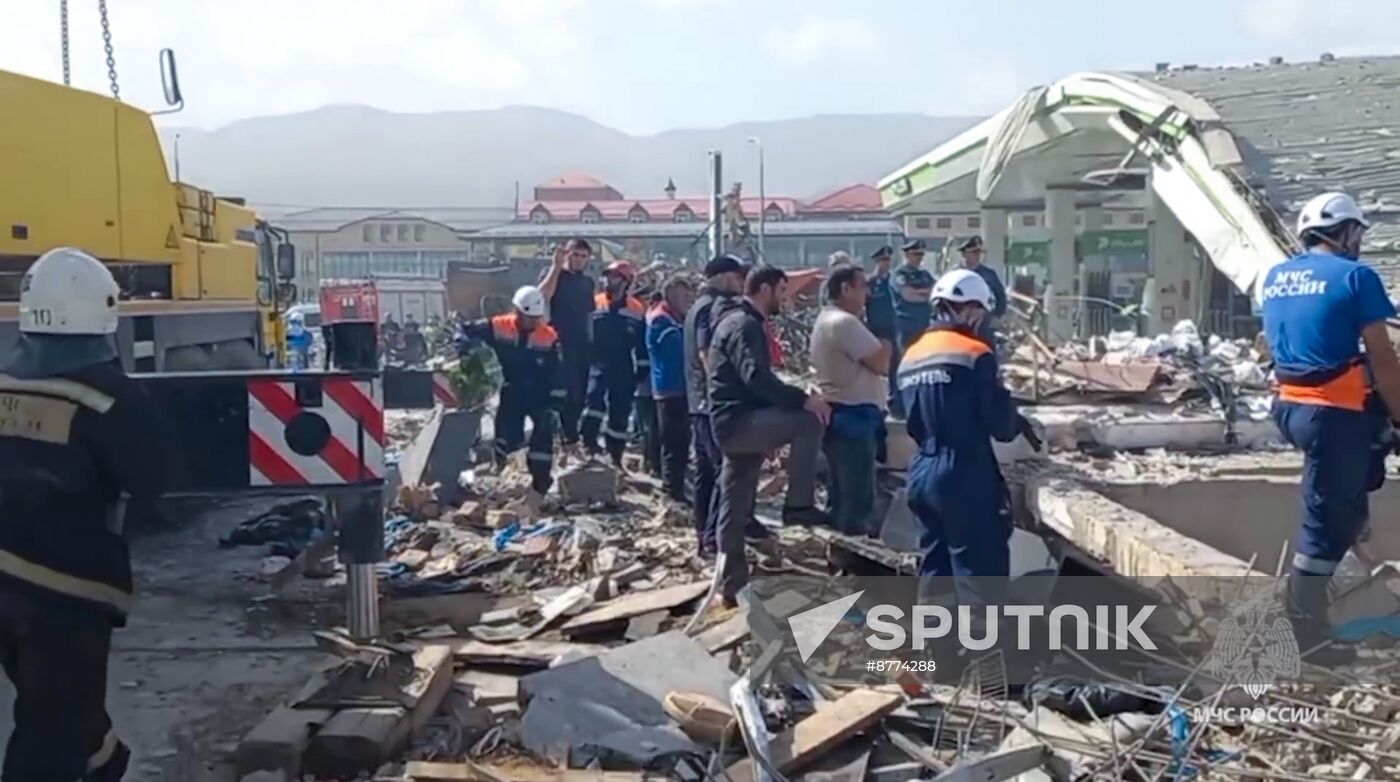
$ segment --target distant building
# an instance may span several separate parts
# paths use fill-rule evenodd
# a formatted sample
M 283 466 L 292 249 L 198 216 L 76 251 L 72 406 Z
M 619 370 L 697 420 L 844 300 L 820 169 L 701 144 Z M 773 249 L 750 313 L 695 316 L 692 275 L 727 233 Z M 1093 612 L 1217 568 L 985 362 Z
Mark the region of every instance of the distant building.
M 535 187 L 532 199 L 520 203 L 511 223 L 483 229 L 465 237 L 476 257 L 509 258 L 533 257 L 546 253 L 550 245 L 576 235 L 601 241 L 607 254 L 647 262 L 660 256 L 672 261 L 703 259 L 707 251 L 706 232 L 711 222 L 709 197 L 679 195 L 670 179 L 659 197 L 630 197 L 590 175 L 567 174 Z M 830 253 L 840 249 L 864 258 L 881 245 L 899 240 L 901 228 L 882 207 L 878 190 L 872 186 L 858 183 L 809 202 L 786 196 L 742 196 L 739 202 L 750 232 L 749 247 L 757 248 L 760 218 L 764 224 L 764 256 L 770 263 L 791 268 L 822 267 Z
M 360 278 L 378 275 L 419 276 L 443 280 L 448 263 L 472 261 L 469 244 L 464 239 L 476 230 L 510 222 L 515 212 L 510 208 L 443 208 L 409 209 L 326 207 L 293 212 L 271 220 L 274 226 L 287 230 L 298 251 L 297 284 L 299 301 L 310 302 L 317 299 L 321 279 Z

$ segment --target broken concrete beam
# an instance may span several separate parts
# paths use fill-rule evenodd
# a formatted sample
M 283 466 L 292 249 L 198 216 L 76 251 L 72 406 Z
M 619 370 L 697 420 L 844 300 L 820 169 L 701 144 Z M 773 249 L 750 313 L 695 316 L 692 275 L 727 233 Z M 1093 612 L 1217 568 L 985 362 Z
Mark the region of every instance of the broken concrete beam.
M 875 724 L 902 704 L 903 698 L 899 694 L 859 688 L 850 692 L 835 701 L 819 707 L 817 711 L 776 737 L 770 744 L 770 760 L 778 771 L 784 773 L 799 770 L 857 733 Z M 726 773 L 733 782 L 750 782 L 756 778 L 753 760 L 746 758 L 728 767 Z
M 480 437 L 481 417 L 478 411 L 458 410 L 447 410 L 440 408 L 434 411 L 418 435 L 403 453 L 399 465 L 402 482 L 406 485 L 438 483 L 440 487 L 437 499 L 454 506 L 464 499 L 465 492 L 457 483 L 460 473 L 472 466 L 472 446 Z
M 312 740 L 305 756 L 305 771 L 320 776 L 343 777 L 374 771 L 401 751 L 427 725 L 451 687 L 453 666 L 451 646 L 439 644 L 425 647 L 414 654 L 415 676 L 402 690 L 406 702 L 411 703 L 411 707 L 365 708 L 342 709 L 325 724 Z
M 474 704 L 487 707 L 505 703 L 517 703 L 519 690 L 518 677 L 509 675 L 473 669 L 456 673 L 453 686 L 470 697 Z
M 558 479 L 560 497 L 565 504 L 579 504 L 616 503 L 618 487 L 618 474 L 614 467 L 595 462 L 587 462 L 563 472 Z
M 312 676 L 293 699 L 276 707 L 241 740 L 236 751 L 236 769 L 240 777 L 260 771 L 284 773 L 288 778 L 299 778 L 303 757 L 315 733 L 334 716 L 334 710 L 317 708 L 309 709 L 296 708 L 290 705 L 310 697 L 324 687 L 328 679 L 323 672 Z

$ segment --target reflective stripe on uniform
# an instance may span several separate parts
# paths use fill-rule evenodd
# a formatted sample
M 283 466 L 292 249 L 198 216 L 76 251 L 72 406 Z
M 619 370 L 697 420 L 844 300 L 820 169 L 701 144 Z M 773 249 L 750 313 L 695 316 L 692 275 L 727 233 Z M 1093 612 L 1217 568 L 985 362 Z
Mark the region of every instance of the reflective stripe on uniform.
M 567 391 L 564 389 L 555 388 L 550 391 L 550 396 L 552 397 L 563 398 L 567 396 Z
M 527 460 L 532 461 L 548 463 L 552 463 L 552 454 L 547 452 L 533 451 L 529 451 L 527 454 Z
M 620 433 L 617 431 L 605 426 L 603 429 L 604 436 L 623 440 L 628 438 L 628 433 L 624 432 Z
M 907 360 L 902 361 L 898 372 L 903 373 L 938 365 L 946 366 L 950 365 L 968 368 L 973 368 L 978 357 L 964 352 L 950 352 L 924 355 L 914 360 Z
M 117 737 L 113 729 L 109 729 L 104 737 L 101 745 L 97 752 L 90 756 L 87 765 L 87 771 L 91 773 L 105 766 L 112 758 L 118 743 Z
M 108 605 L 125 614 L 130 610 L 131 596 L 118 588 L 102 583 L 60 572 L 24 559 L 8 551 L 0 550 L 0 572 L 43 588 L 62 594 Z
M 601 421 L 605 419 L 604 411 L 590 408 L 584 411 L 582 415 L 583 418 L 591 418 Z
M 60 397 L 76 403 L 100 413 L 107 413 L 115 402 L 114 398 L 100 391 L 73 380 L 53 378 L 45 379 L 19 379 L 0 373 L 0 391 L 13 391 L 34 393 Z
M 1292 564 L 1293 568 L 1310 574 L 1322 576 L 1329 576 L 1334 573 L 1339 563 L 1335 561 L 1331 561 L 1307 556 L 1301 553 L 1295 553 Z
M 1365 410 L 1365 400 L 1370 391 L 1370 384 L 1364 367 L 1356 364 L 1340 375 L 1324 383 L 1313 385 L 1304 385 L 1280 381 L 1278 395 L 1280 401 L 1332 407 L 1355 411 Z

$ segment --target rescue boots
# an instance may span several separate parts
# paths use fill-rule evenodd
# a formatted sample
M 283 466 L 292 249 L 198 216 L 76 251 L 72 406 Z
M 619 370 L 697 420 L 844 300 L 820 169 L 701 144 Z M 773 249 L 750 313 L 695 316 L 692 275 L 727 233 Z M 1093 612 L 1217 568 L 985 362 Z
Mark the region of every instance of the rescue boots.
M 782 515 L 783 525 L 800 526 L 833 526 L 834 522 L 831 516 L 824 511 L 813 506 L 799 507 L 789 506 L 783 508 Z

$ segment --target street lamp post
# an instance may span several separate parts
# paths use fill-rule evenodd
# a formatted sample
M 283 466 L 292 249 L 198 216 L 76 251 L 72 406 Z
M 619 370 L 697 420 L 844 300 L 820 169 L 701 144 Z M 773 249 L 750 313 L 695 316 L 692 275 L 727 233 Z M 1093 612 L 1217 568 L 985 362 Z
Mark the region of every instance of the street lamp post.
M 759 226 L 759 252 L 766 262 L 766 249 L 765 245 L 766 233 L 766 192 L 764 148 L 761 140 L 756 137 L 749 137 L 748 142 L 755 145 L 758 151 L 758 160 L 760 203 Z

